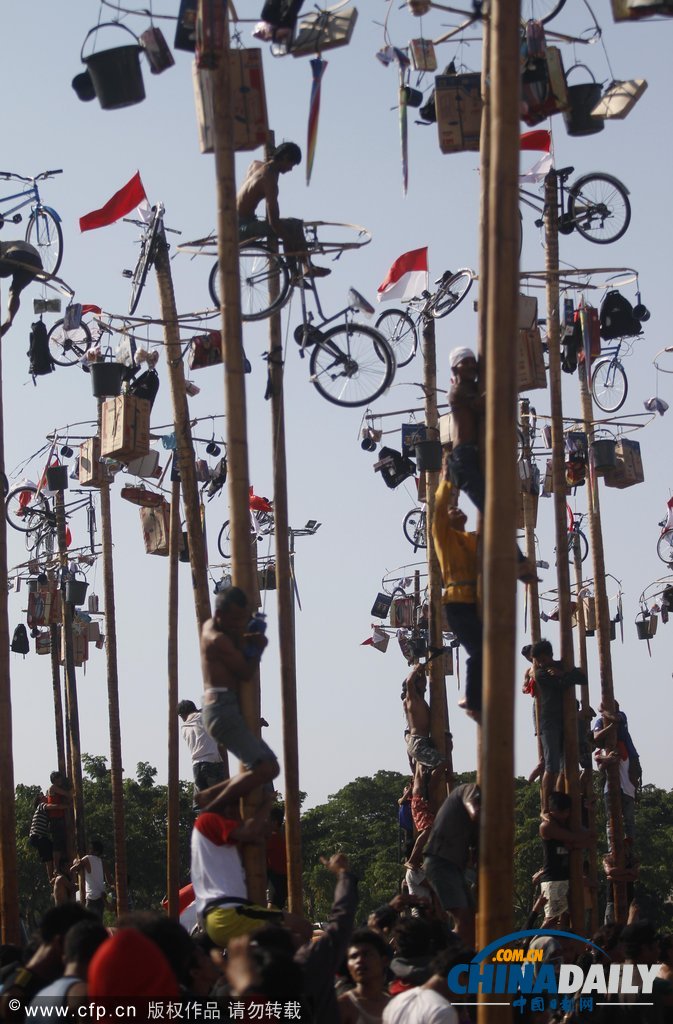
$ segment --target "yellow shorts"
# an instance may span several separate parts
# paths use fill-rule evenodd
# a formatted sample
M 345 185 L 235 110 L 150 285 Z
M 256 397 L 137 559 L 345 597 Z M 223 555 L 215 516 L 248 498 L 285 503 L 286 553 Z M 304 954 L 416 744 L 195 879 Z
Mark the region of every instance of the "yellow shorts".
M 216 907 L 207 913 L 204 924 L 206 932 L 210 938 L 217 946 L 224 948 L 232 938 L 252 933 L 267 924 L 272 923 L 281 923 L 283 918 L 282 912 L 268 909 L 254 904 L 232 907 Z

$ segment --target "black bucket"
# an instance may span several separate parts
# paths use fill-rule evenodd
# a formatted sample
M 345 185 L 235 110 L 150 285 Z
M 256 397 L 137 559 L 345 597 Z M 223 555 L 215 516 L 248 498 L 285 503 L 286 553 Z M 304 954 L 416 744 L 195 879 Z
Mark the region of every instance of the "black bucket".
M 68 488 L 68 467 L 64 465 L 55 465 L 47 468 L 46 473 L 47 488 L 51 491 L 62 491 Z
M 139 58 L 141 47 L 135 34 L 124 25 L 116 22 L 99 24 L 87 33 L 82 47 L 81 58 L 87 68 L 92 80 L 96 95 L 103 109 L 118 109 L 141 102 L 146 97 Z M 105 27 L 114 27 L 123 29 L 133 36 L 136 44 L 117 47 L 84 56 L 84 47 L 90 35 Z
M 592 72 L 583 64 L 576 64 L 568 70 L 567 75 L 576 68 L 583 67 L 592 75 L 592 81 L 567 87 L 567 93 L 569 106 L 567 110 L 563 111 L 563 115 L 568 135 L 578 137 L 600 133 L 604 128 L 604 119 L 592 116 L 591 112 L 601 98 L 602 94 L 602 84 L 594 80 Z
M 65 600 L 70 603 L 77 606 L 83 605 L 86 599 L 86 593 L 89 583 L 85 580 L 70 579 L 66 582 L 65 589 Z
M 121 363 L 105 361 L 90 363 L 90 372 L 93 396 L 97 398 L 115 397 L 120 394 L 125 368 Z
M 72 86 L 80 100 L 87 102 L 91 101 L 96 98 L 96 93 L 93 82 L 89 73 L 87 70 L 74 77 L 72 81 Z
M 615 468 L 617 464 L 616 447 L 616 441 L 610 438 L 596 439 L 591 446 L 591 451 L 593 462 L 594 470 L 597 475 L 603 475 L 610 470 Z
M 428 472 L 437 472 L 441 469 L 442 461 L 442 447 L 440 441 L 427 439 L 416 443 L 415 448 L 418 470 Z

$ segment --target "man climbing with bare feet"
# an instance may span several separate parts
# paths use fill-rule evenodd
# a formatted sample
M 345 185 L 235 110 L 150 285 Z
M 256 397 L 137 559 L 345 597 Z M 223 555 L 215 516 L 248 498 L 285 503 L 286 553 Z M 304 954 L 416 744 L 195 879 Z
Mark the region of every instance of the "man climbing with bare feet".
M 299 254 L 304 267 L 304 275 L 311 277 L 326 277 L 331 271 L 327 268 L 312 265 L 307 252 L 307 244 L 303 229 L 303 222 L 295 218 L 281 218 L 278 205 L 279 176 L 289 172 L 301 162 L 301 150 L 294 142 L 283 142 L 275 151 L 272 157 L 265 161 L 256 160 L 251 163 L 237 195 L 237 209 L 240 241 L 273 235 L 281 239 L 287 255 Z M 255 211 L 263 200 L 266 204 L 266 220 L 257 219 Z
M 251 679 L 258 667 L 261 655 L 268 641 L 261 632 L 246 632 L 251 619 L 252 609 L 244 592 L 239 587 L 231 587 L 217 595 L 214 615 L 202 626 L 200 643 L 202 671 L 204 680 L 203 721 L 208 734 L 243 763 L 245 770 L 232 778 L 195 794 L 195 802 L 203 809 L 209 809 L 212 804 L 240 800 L 261 784 L 271 788 L 272 781 L 279 773 L 279 765 L 274 753 L 263 740 L 253 735 L 241 715 L 238 696 L 240 686 Z

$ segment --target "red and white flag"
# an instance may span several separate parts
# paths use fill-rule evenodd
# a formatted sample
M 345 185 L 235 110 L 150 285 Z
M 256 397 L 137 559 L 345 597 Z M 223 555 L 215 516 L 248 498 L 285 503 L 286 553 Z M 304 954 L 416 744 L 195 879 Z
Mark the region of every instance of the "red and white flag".
M 393 299 L 409 299 L 420 295 L 428 286 L 428 251 L 426 246 L 403 254 L 392 264 L 384 280 L 377 290 L 377 297 L 378 301 Z
M 539 182 L 548 174 L 552 167 L 553 163 L 551 130 L 537 129 L 532 131 L 524 133 L 520 136 L 520 151 L 540 151 L 542 154 L 534 164 L 525 172 L 519 175 L 520 182 Z
M 104 206 L 81 217 L 79 223 L 81 232 L 110 225 L 130 213 L 137 207 L 139 218 L 149 223 L 151 208 L 138 171 L 132 179 L 117 192 L 112 197 Z

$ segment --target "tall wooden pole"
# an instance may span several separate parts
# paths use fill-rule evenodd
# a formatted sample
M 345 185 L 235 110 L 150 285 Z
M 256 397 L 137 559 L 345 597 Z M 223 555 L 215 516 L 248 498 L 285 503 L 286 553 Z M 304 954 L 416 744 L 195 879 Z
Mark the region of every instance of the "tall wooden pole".
M 593 569 L 601 696 L 603 710 L 614 715 L 615 709 L 610 640 L 610 617 L 605 575 L 605 565 L 598 482 L 591 459 L 586 487 Z M 616 868 L 620 870 L 624 868 L 625 858 L 623 822 L 621 808 L 621 789 L 619 777 L 619 765 L 613 761 L 607 767 L 609 844 Z M 586 374 L 586 363 L 582 363 L 578 369 L 583 428 L 586 433 L 590 451 L 594 440 L 593 405 Z M 628 913 L 626 884 L 622 881 L 613 883 L 613 896 L 616 922 L 624 924 Z M 611 741 L 606 742 L 606 746 L 613 749 L 616 745 L 616 728 Z
M 488 284 L 486 299 L 486 497 L 484 527 L 483 723 L 482 728 L 478 948 L 512 929 L 514 821 L 514 656 L 516 625 L 516 512 L 519 485 L 516 476 L 516 363 L 511 354 L 518 331 L 518 211 L 519 137 L 519 4 L 514 0 L 493 0 L 489 25 L 491 82 L 490 132 Z M 500 1005 L 479 1004 L 478 1021 L 483 1024 L 510 1019 L 511 1011 Z
M 122 760 L 117 644 L 110 485 L 107 474 L 103 474 L 99 489 L 101 517 L 101 540 L 103 576 L 106 666 L 108 701 L 108 711 L 110 746 L 110 764 L 114 849 L 116 906 L 118 915 L 128 910 L 128 882 Z M 103 398 L 98 400 L 98 433 L 102 437 L 102 416 Z
M 185 378 L 177 310 L 166 239 L 163 230 L 157 236 L 155 265 L 163 326 L 174 424 L 175 426 L 177 463 L 183 496 L 197 625 L 198 630 L 211 614 L 204 535 L 196 476 L 194 447 L 185 386 Z
M 0 735 L 2 739 L 0 746 L 0 938 L 3 943 L 20 943 L 21 939 L 17 882 L 16 828 L 12 729 L 11 689 L 10 680 L 10 639 L 8 617 L 8 593 L 6 583 L 8 572 L 7 549 L 7 521 L 0 523 L 0 638 Z M 4 421 L 2 389 L 1 350 L 0 346 L 0 469 L 4 472 Z
M 61 677 L 59 657 L 60 633 L 57 625 L 53 624 L 50 627 L 50 654 L 54 708 L 55 732 L 58 770 L 63 776 L 67 776 L 67 766 L 64 735 L 64 719 L 61 686 Z
M 75 850 L 78 857 L 84 856 L 86 848 L 79 722 L 77 690 L 73 645 L 73 608 L 71 602 L 66 600 L 64 590 L 62 605 L 62 639 L 65 667 L 65 683 L 68 718 L 68 727 L 70 754 L 70 773 L 73 790 L 73 799 L 75 834 Z M 56 491 L 55 508 L 59 557 L 62 575 L 68 565 L 65 526 L 64 496 L 62 491 Z M 80 875 L 80 893 L 83 889 L 83 880 Z
M 178 698 L 178 650 L 179 552 L 181 537 L 180 502 L 180 480 L 173 480 L 171 492 L 169 556 L 168 617 L 167 655 L 168 675 L 168 810 L 167 833 L 167 880 L 168 916 L 176 920 L 179 916 L 178 896 L 179 890 L 179 781 L 178 753 L 179 725 L 177 712 Z
M 429 688 L 432 739 L 439 753 L 448 760 L 443 780 L 440 774 L 431 778 L 430 791 L 432 805 L 438 807 L 452 786 L 452 765 L 451 744 L 447 744 L 449 722 L 443 657 L 435 657 L 430 661 Z M 426 472 L 425 476 L 428 579 L 428 640 L 430 649 L 437 650 L 443 647 L 444 612 L 442 602 L 442 582 L 441 571 L 432 538 L 432 525 L 435 513 L 435 494 L 439 480 L 439 472 Z M 423 321 L 422 346 L 424 374 L 425 420 L 428 439 L 434 440 L 438 438 L 437 379 L 435 332 L 435 321 L 431 317 Z
M 218 253 L 222 302 L 222 326 L 225 403 L 227 418 L 228 485 L 232 549 L 232 569 L 234 582 L 250 595 L 256 593 L 257 587 L 249 525 L 249 481 L 246 402 L 240 307 L 240 281 L 238 255 L 238 226 L 236 210 L 235 167 L 233 143 L 234 134 L 228 25 L 225 17 L 222 40 L 222 51 L 217 67 L 213 72 L 214 144 L 217 196 Z M 256 902 L 263 902 L 266 886 L 265 858 L 261 849 L 249 845 L 243 850 L 249 897 Z M 255 735 L 260 735 L 260 694 L 259 675 L 257 674 L 240 690 L 239 699 L 245 721 Z M 260 803 L 260 791 L 251 794 L 245 805 L 251 810 Z
M 522 496 L 523 500 L 525 547 L 526 557 L 533 566 L 536 562 L 535 537 L 537 498 L 528 491 L 524 491 Z M 539 588 L 537 578 L 527 586 L 527 604 L 530 623 L 530 637 L 532 645 L 541 639 L 540 619 Z M 531 455 L 530 432 L 530 399 L 521 399 L 519 403 L 520 423 L 523 439 L 523 448 L 522 455 L 525 460 L 530 460 Z M 543 751 L 540 728 L 539 698 L 536 692 L 533 699 L 538 758 L 538 764 L 543 763 Z
M 547 334 L 549 358 L 549 377 L 552 431 L 553 496 L 555 519 L 557 586 L 559 607 L 560 657 L 565 670 L 572 668 L 574 663 L 568 546 L 565 471 L 560 348 L 558 218 L 556 173 L 552 170 L 545 179 L 545 252 L 547 319 Z M 570 822 L 573 830 L 581 828 L 581 805 L 579 785 L 576 696 L 574 686 L 563 693 L 563 742 L 566 784 L 572 801 Z M 570 849 L 570 883 L 569 906 L 572 925 L 579 933 L 584 925 L 582 870 L 582 849 Z

